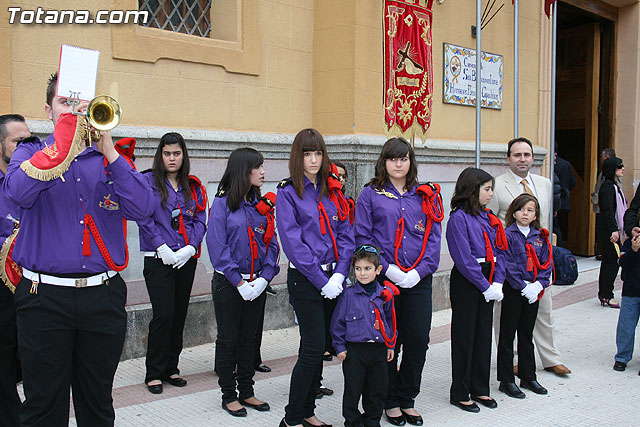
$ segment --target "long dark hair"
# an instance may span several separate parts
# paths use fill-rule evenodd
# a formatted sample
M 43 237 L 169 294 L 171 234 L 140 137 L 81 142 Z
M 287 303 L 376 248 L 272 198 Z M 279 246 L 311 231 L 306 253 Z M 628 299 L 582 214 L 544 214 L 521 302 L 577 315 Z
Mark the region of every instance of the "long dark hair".
M 191 198 L 191 191 L 188 178 L 190 173 L 190 161 L 186 145 L 183 137 L 179 133 L 173 132 L 169 132 L 162 136 L 159 143 L 155 154 L 152 168 L 152 172 L 154 177 L 156 190 L 161 194 L 161 204 L 163 208 L 166 207 L 166 201 L 168 197 L 168 191 L 166 185 L 166 180 L 167 174 L 164 166 L 162 150 L 166 145 L 178 144 L 182 150 L 183 158 L 182 164 L 177 173 L 177 182 L 181 185 L 185 206 Z
M 322 136 L 318 131 L 312 128 L 300 130 L 295 137 L 292 145 L 289 162 L 289 168 L 292 184 L 298 196 L 302 198 L 304 183 L 304 153 L 312 151 L 321 151 L 323 155 L 321 167 L 317 175 L 317 183 L 320 187 L 320 199 L 328 193 L 327 186 L 327 181 L 329 165 L 331 163 L 327 152 L 326 145 Z
M 227 204 L 231 211 L 236 211 L 245 197 L 248 201 L 252 201 L 260 197 L 260 187 L 252 186 L 250 182 L 250 175 L 253 169 L 260 167 L 264 161 L 263 155 L 254 149 L 250 148 L 240 148 L 233 151 L 229 157 L 226 168 L 218 187 L 218 191 L 223 190 L 223 194 L 227 196 Z
M 387 140 L 384 145 L 376 164 L 375 173 L 375 177 L 371 179 L 370 184 L 373 188 L 380 189 L 389 182 L 389 176 L 386 169 L 386 159 L 398 158 L 408 156 L 410 161 L 410 167 L 406 177 L 404 189 L 408 190 L 418 185 L 417 176 L 417 165 L 414 151 L 409 142 L 402 138 L 397 137 Z
M 535 206 L 535 212 L 536 218 L 532 221 L 530 225 L 535 229 L 540 230 L 540 206 L 538 201 L 536 197 L 527 193 L 522 193 L 512 201 L 507 210 L 505 216 L 505 221 L 506 227 L 508 227 L 515 222 L 514 213 L 520 210 L 529 202 L 534 202 Z
M 609 180 L 616 181 L 616 171 L 619 165 L 623 165 L 622 159 L 616 157 L 612 157 L 607 159 L 603 162 L 602 169 L 602 175 L 605 180 Z
M 479 202 L 479 194 L 480 186 L 486 182 L 491 181 L 493 186 L 494 182 L 494 178 L 484 170 L 471 167 L 468 167 L 462 171 L 457 180 L 453 196 L 451 200 L 451 211 L 461 209 L 465 212 L 471 215 L 478 215 L 483 209 Z

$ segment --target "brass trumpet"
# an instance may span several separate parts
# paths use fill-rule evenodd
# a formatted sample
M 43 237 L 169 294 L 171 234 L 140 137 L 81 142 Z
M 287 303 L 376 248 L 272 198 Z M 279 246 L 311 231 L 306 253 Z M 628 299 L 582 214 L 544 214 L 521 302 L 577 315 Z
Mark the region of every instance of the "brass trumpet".
M 118 103 L 113 97 L 106 95 L 98 95 L 91 100 L 87 108 L 86 115 L 88 122 L 94 129 L 91 133 L 91 140 L 95 142 L 99 140 L 101 136 L 100 131 L 107 131 L 116 127 L 120 122 L 122 114 L 122 110 Z

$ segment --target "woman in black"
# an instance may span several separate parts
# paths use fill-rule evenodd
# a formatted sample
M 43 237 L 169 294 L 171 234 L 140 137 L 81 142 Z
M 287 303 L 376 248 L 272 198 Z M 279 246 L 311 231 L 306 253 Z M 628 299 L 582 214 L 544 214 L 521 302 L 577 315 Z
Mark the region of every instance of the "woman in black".
M 623 218 L 627 205 L 625 196 L 615 180 L 624 175 L 624 166 L 621 159 L 615 157 L 604 160 L 602 168 L 603 182 L 598 194 L 601 219 L 597 228 L 598 243 L 603 255 L 599 277 L 599 287 L 598 298 L 602 306 L 608 306 L 612 308 L 620 308 L 619 304 L 614 298 L 613 289 L 618 270 L 619 247 L 626 238 L 623 229 Z

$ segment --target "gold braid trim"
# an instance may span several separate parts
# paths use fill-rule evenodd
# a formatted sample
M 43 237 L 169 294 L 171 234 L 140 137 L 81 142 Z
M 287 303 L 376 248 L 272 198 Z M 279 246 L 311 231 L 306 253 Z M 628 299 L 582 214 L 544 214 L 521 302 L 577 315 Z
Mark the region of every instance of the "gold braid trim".
M 15 286 L 11 282 L 6 272 L 6 263 L 9 251 L 18 233 L 19 228 L 15 227 L 11 235 L 7 237 L 2 246 L 0 250 L 0 277 L 4 283 L 9 289 L 13 293 L 15 293 Z M 20 270 L 20 276 L 21 274 L 21 270 L 14 261 L 12 267 L 14 266 Z
M 400 127 L 396 122 L 390 129 L 385 122 L 385 133 L 387 138 L 396 137 L 401 137 L 407 140 L 407 141 L 411 141 L 411 137 L 416 137 L 420 139 L 424 145 L 427 138 L 426 132 L 422 128 L 420 124 L 415 120 L 411 127 L 410 127 L 403 133 Z
M 77 121 L 75 133 L 68 153 L 66 157 L 61 163 L 50 169 L 39 169 L 32 164 L 29 159 L 22 162 L 20 168 L 30 177 L 42 181 L 50 181 L 61 177 L 68 169 L 74 158 L 82 151 L 88 132 L 88 127 L 85 116 L 79 115 Z M 56 151 L 57 149 L 57 142 L 52 145 Z

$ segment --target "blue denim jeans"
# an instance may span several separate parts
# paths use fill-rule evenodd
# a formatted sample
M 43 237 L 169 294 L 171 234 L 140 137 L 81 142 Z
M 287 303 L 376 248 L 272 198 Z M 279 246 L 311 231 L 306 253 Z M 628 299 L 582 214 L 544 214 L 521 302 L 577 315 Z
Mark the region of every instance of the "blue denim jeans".
M 617 353 L 615 356 L 615 360 L 626 364 L 631 360 L 633 352 L 635 331 L 640 315 L 640 297 L 632 297 L 622 296 L 622 300 L 617 327 L 616 339 Z

